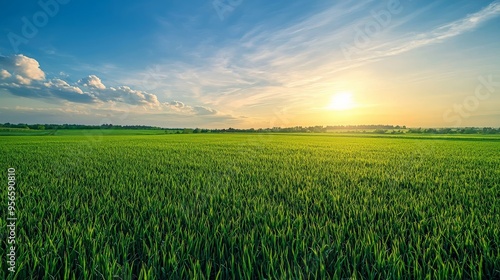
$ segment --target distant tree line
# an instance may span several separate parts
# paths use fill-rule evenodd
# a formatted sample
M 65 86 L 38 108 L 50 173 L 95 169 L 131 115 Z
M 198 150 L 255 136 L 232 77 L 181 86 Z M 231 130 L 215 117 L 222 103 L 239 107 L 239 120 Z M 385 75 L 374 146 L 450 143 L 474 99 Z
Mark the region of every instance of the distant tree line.
M 209 131 L 219 133 L 230 132 L 253 132 L 264 133 L 268 132 L 293 133 L 309 133 L 311 132 L 316 133 L 323 132 L 342 131 L 355 130 L 353 131 L 366 130 L 383 130 L 406 129 L 406 126 L 380 125 L 341 125 L 337 126 L 312 126 L 306 127 L 302 126 L 288 127 L 284 127 L 262 128 L 256 129 L 252 128 L 248 129 L 237 129 L 233 128 L 223 129 L 214 129 Z
M 162 128 L 153 126 L 139 125 L 115 125 L 111 124 L 93 125 L 69 124 L 31 124 L 19 123 L 17 124 L 5 123 L 0 125 L 0 128 L 10 128 L 40 130 L 56 130 L 101 129 L 118 129 L 141 130 L 163 130 L 167 133 L 187 134 L 196 133 L 320 133 L 340 131 L 344 132 L 361 133 L 389 134 L 401 134 L 405 133 L 418 134 L 500 134 L 500 128 L 485 127 L 445 128 L 407 128 L 406 126 L 392 125 L 358 125 L 318 126 L 313 126 L 303 127 L 305 126 L 261 128 L 256 129 L 252 128 L 247 129 L 229 128 L 220 129 L 192 128 Z
M 477 127 L 467 127 L 463 128 L 410 128 L 407 133 L 422 134 L 500 134 L 500 128 L 485 127 L 481 128 Z
M 158 127 L 141 125 L 115 125 L 111 124 L 93 125 L 69 124 L 29 124 L 21 123 L 17 124 L 5 123 L 0 125 L 0 127 L 7 128 L 29 129 L 40 130 L 55 130 L 62 129 L 60 130 L 69 129 L 128 129 L 142 129 L 140 130 L 149 129 L 163 129 Z
M 406 125 L 401 126 L 399 125 L 393 126 L 395 125 L 339 125 L 337 126 L 327 126 L 326 128 L 329 130 L 347 130 L 345 129 L 354 130 L 362 130 L 360 129 L 367 130 L 386 129 L 386 130 L 401 129 L 406 129 Z
M 299 126 L 281 128 L 283 127 L 263 128 L 256 129 L 252 128 L 248 129 L 226 128 L 222 129 L 190 128 L 162 128 L 153 126 L 139 125 L 115 125 L 111 124 L 93 125 L 69 124 L 29 124 L 21 123 L 17 124 L 5 123 L 0 125 L 0 127 L 7 128 L 15 128 L 39 130 L 76 129 L 141 129 L 172 130 L 179 131 L 179 133 L 206 133 L 210 132 L 215 133 L 238 132 L 300 132 L 304 133 L 309 132 L 326 132 L 334 130 L 339 130 L 352 129 L 356 130 L 363 129 L 371 130 L 380 129 L 405 129 L 407 126 L 377 125 L 367 125 L 345 126 L 311 126 L 307 127 Z

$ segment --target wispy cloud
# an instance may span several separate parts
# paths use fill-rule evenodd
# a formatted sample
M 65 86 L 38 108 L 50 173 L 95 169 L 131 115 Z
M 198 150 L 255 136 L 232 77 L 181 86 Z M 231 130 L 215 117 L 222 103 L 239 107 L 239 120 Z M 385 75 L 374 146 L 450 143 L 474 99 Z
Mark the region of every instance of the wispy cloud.
M 415 18 L 429 7 L 424 8 L 398 17 L 394 15 L 389 26 L 353 59 L 346 59 L 338 45 L 352 39 L 355 29 L 373 19 L 370 11 L 377 8 L 372 1 L 335 3 L 331 8 L 319 12 L 310 17 L 283 28 L 270 29 L 263 25 L 246 32 L 239 40 L 235 40 L 210 53 L 205 46 L 200 47 L 193 63 L 169 61 L 163 65 L 158 64 L 154 67 L 159 74 L 156 80 L 158 95 L 176 95 L 188 100 L 219 107 L 224 110 L 236 114 L 257 105 L 261 106 L 270 105 L 281 106 L 285 104 L 290 107 L 297 106 L 310 100 L 312 96 L 321 94 L 331 88 L 332 84 L 342 73 L 388 57 L 398 55 L 429 45 L 439 43 L 473 30 L 500 14 L 500 6 L 497 0 L 479 11 L 415 35 L 397 31 L 397 27 Z M 128 80 L 134 83 L 141 82 Z
M 393 46 L 385 45 L 379 47 L 388 48 L 386 51 L 381 53 L 381 56 L 388 56 L 397 55 L 418 48 L 428 45 L 438 43 L 451 38 L 473 30 L 477 28 L 482 24 L 500 15 L 500 2 L 495 1 L 483 9 L 475 13 L 469 15 L 461 19 L 438 27 L 426 33 L 421 33 L 416 36 L 407 37 L 393 43 Z M 371 51 L 377 51 L 377 48 L 372 48 Z

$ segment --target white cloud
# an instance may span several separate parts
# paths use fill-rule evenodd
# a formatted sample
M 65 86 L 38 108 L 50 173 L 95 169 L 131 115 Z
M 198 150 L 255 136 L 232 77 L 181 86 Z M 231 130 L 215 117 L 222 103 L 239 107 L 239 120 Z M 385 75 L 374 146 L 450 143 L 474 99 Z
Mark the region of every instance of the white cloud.
M 187 106 L 182 102 L 178 101 L 173 101 L 171 102 L 167 102 L 167 104 L 169 104 L 171 106 L 178 108 L 183 108 Z
M 18 83 L 24 85 L 29 85 L 31 84 L 31 80 L 28 78 L 26 78 L 20 75 L 16 75 L 15 78 L 17 82 Z
M 9 78 L 12 76 L 7 70 L 3 69 L 0 72 L 0 78 L 4 79 Z
M 25 78 L 32 80 L 44 80 L 45 78 L 45 74 L 40 68 L 38 61 L 32 58 L 22 55 L 16 55 L 14 61 L 16 68 L 16 73 L 23 76 Z
M 193 110 L 196 114 L 201 115 L 213 115 L 217 114 L 217 111 L 213 109 L 207 107 L 201 106 L 196 106 L 192 108 L 194 109 Z
M 39 62 L 32 58 L 22 55 L 16 55 L 8 57 L 0 56 L 0 68 L 2 69 L 0 72 L 0 78 L 5 79 L 12 79 L 10 80 L 25 85 L 30 85 L 34 81 L 41 81 L 45 79 L 45 74 L 40 68 Z
M 106 89 L 106 87 L 102 82 L 100 78 L 94 75 L 89 75 L 89 76 L 78 81 L 78 83 L 82 85 L 83 86 L 95 89 L 102 90 Z
M 215 119 L 232 119 L 232 116 L 221 114 L 215 109 L 204 106 L 190 106 L 180 101 L 160 102 L 157 95 L 145 91 L 137 90 L 127 86 L 106 87 L 100 78 L 94 75 L 81 79 L 75 84 L 71 84 L 61 78 L 55 78 L 44 81 L 45 75 L 36 60 L 22 55 L 12 57 L 0 57 L 0 77 L 8 81 L 0 84 L 0 89 L 5 89 L 13 95 L 44 100 L 54 103 L 61 103 L 71 107 L 80 106 L 79 110 L 86 108 L 95 112 L 97 107 L 102 112 L 110 111 L 118 114 L 122 109 L 116 109 L 125 106 L 127 112 L 133 112 L 150 116 L 156 114 L 196 117 L 209 116 Z M 11 70 L 15 75 L 10 74 L 4 67 Z
M 141 91 L 137 90 L 134 90 L 127 86 L 121 86 L 116 88 L 112 87 L 105 91 L 101 91 L 98 96 L 100 99 L 107 101 L 109 100 L 114 101 L 118 101 L 133 105 L 159 106 L 160 104 L 156 95 Z
M 59 79 L 54 79 L 44 83 L 45 87 L 52 89 L 70 92 L 81 94 L 83 94 L 83 92 L 80 88 L 73 86 L 69 85 L 66 81 Z

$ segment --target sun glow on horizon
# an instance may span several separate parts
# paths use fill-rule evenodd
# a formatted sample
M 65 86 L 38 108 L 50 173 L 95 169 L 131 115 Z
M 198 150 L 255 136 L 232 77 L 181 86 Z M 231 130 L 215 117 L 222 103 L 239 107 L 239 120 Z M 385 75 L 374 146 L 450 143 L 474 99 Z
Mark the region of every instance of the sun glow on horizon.
M 332 96 L 331 101 L 328 107 L 326 107 L 330 110 L 342 111 L 351 109 L 354 107 L 354 103 L 351 92 L 340 92 Z

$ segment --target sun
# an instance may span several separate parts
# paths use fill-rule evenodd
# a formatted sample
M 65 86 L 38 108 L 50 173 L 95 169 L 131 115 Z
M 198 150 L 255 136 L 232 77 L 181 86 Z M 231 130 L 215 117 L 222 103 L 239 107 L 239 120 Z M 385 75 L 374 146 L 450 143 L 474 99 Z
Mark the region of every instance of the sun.
M 340 111 L 352 109 L 354 107 L 354 103 L 352 98 L 352 94 L 349 92 L 340 92 L 332 96 L 331 101 L 327 109 Z

